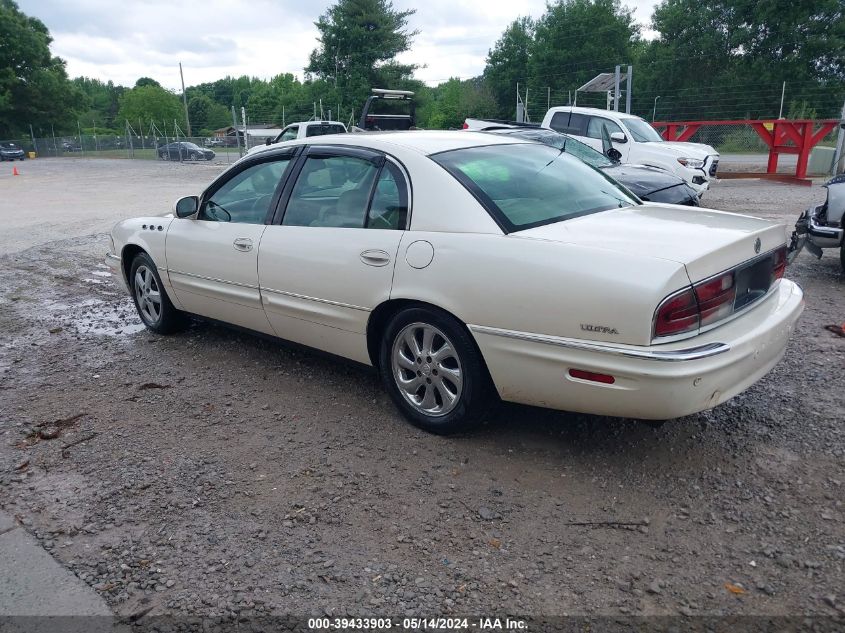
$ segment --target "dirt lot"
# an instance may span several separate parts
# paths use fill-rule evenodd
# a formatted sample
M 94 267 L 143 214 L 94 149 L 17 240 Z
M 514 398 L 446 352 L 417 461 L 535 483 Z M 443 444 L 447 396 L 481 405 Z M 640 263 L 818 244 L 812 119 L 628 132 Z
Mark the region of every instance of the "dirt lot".
M 215 325 L 198 323 L 182 335 L 165 338 L 142 331 L 129 298 L 118 293 L 101 261 L 112 222 L 145 211 L 165 211 L 176 196 L 197 191 L 220 170 L 212 166 L 100 160 L 44 160 L 23 164 L 20 177 L 0 176 L 0 330 L 0 505 L 15 515 L 59 561 L 100 592 L 117 613 L 244 615 L 268 614 L 445 615 L 449 614 L 594 615 L 845 615 L 845 441 L 845 342 L 822 328 L 845 320 L 845 280 L 833 252 L 818 260 L 804 252 L 787 273 L 805 288 L 807 307 L 783 362 L 754 388 L 716 409 L 653 428 L 631 421 L 504 406 L 479 433 L 448 439 L 427 435 L 402 422 L 371 371 Z M 824 190 L 754 181 L 723 181 L 706 196 L 708 206 L 782 219 L 789 223 Z

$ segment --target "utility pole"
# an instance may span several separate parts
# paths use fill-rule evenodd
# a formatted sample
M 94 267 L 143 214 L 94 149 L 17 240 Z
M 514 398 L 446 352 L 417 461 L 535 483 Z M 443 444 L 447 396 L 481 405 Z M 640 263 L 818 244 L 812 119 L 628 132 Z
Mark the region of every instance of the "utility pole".
M 631 113 L 632 85 L 632 66 L 629 64 L 627 67 L 626 92 L 626 113 L 629 114 Z
M 247 132 L 247 124 L 246 119 L 245 108 L 243 105 L 241 108 L 241 115 L 242 119 L 241 120 L 243 128 L 244 146 L 245 151 L 249 151 L 249 146 Z
M 80 144 L 80 153 L 83 157 L 84 155 L 84 151 L 83 140 L 81 132 L 81 124 L 79 120 L 77 121 L 78 125 L 78 129 Z
M 655 120 L 656 112 L 657 101 L 661 98 L 659 95 L 655 97 L 654 102 L 652 120 L 652 124 Z
M 187 134 L 188 137 L 192 137 L 190 121 L 189 118 L 187 101 L 183 74 L 182 65 L 179 61 L 179 66 L 181 83 L 183 96 L 183 101 L 185 113 L 186 120 Z
M 619 111 L 618 104 L 620 93 L 620 81 L 621 65 L 616 65 L 615 70 L 615 80 L 613 96 L 613 111 Z
M 550 87 L 547 87 L 547 112 L 550 108 Z
M 841 114 L 838 137 L 836 149 L 834 157 L 833 168 L 833 175 L 836 175 L 845 172 L 845 103 L 843 103 Z
M 780 104 L 779 116 L 778 117 L 779 119 L 783 118 L 782 113 L 783 115 L 783 109 L 785 93 L 785 87 L 786 83 L 784 80 L 782 88 L 782 94 Z
M 51 122 L 51 133 L 54 143 L 54 156 L 58 156 L 58 153 L 57 146 L 53 124 Z
M 33 146 L 33 152 L 37 152 L 37 148 L 34 135 L 32 124 L 29 124 L 31 135 L 32 142 Z
M 236 106 L 232 105 L 232 109 L 233 125 L 235 132 L 239 154 L 239 157 L 243 155 L 241 148 L 240 137 L 238 133 L 238 127 L 235 107 Z

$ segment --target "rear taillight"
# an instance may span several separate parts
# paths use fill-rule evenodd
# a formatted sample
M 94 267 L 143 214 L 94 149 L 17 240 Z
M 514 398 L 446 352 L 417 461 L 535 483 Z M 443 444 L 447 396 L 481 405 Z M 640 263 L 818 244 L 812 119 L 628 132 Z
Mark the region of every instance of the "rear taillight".
M 774 252 L 773 277 L 775 280 L 780 279 L 784 276 L 787 262 L 787 246 L 782 246 Z
M 696 330 L 718 322 L 745 308 L 767 294 L 777 280 L 783 277 L 787 261 L 787 247 L 783 246 L 728 271 L 677 292 L 662 301 L 655 312 L 653 331 L 653 339 L 691 333 Z M 769 262 L 771 262 L 771 277 L 767 276 Z M 741 289 L 738 301 L 737 284 Z
M 734 273 L 731 271 L 713 279 L 698 284 L 694 286 L 698 307 L 701 326 L 705 326 L 728 316 L 732 313 L 734 301 L 736 297 L 736 290 L 734 282 Z
M 462 126 L 462 129 L 467 130 L 465 129 L 469 129 L 469 126 L 467 122 L 465 121 Z
M 699 318 L 698 305 L 692 288 L 691 287 L 665 299 L 657 309 L 654 322 L 654 338 L 660 337 L 671 336 L 697 330 L 699 326 Z

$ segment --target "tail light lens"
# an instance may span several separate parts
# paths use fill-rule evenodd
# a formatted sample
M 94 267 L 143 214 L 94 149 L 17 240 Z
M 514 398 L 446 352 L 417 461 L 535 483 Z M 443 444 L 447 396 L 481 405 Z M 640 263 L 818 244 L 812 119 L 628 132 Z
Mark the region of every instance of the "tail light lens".
M 769 289 L 784 275 L 787 259 L 787 247 L 783 246 L 776 250 L 744 263 L 727 272 L 698 283 L 669 296 L 661 302 L 655 313 L 653 329 L 653 338 L 669 337 L 694 332 L 698 329 L 718 322 L 745 308 L 767 294 Z M 767 272 L 767 262 L 771 262 L 771 278 Z M 740 289 L 738 301 L 737 285 Z
M 784 276 L 787 262 L 787 247 L 783 246 L 775 251 L 774 256 L 773 277 L 775 280 L 780 279 Z
M 698 304 L 692 287 L 667 298 L 661 303 L 656 312 L 654 326 L 654 337 L 662 337 L 675 335 L 697 330 L 699 326 L 699 317 Z
M 462 130 L 463 129 L 465 130 L 469 128 L 469 126 L 467 122 L 465 121 L 462 126 Z
M 700 325 L 704 326 L 729 316 L 733 310 L 734 301 L 736 297 L 736 288 L 734 282 L 734 272 L 732 271 L 694 286 L 700 318 Z

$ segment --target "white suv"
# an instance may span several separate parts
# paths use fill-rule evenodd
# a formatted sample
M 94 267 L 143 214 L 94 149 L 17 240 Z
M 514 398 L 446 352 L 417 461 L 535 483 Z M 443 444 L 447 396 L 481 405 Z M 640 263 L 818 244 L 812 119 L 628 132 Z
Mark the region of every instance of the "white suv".
M 719 153 L 711 146 L 697 143 L 664 141 L 651 125 L 641 118 L 630 114 L 593 108 L 564 106 L 549 109 L 540 125 L 575 137 L 599 151 L 603 151 L 602 140 L 602 128 L 606 127 L 614 148 L 621 153 L 620 162 L 660 167 L 678 175 L 701 195 L 708 189 L 711 180 L 715 178 L 719 160 Z

